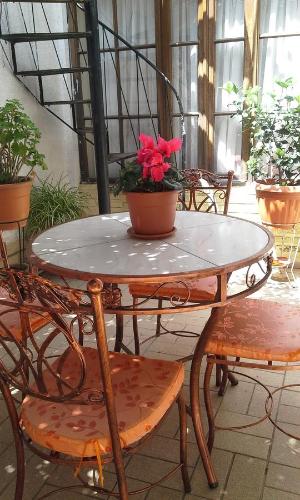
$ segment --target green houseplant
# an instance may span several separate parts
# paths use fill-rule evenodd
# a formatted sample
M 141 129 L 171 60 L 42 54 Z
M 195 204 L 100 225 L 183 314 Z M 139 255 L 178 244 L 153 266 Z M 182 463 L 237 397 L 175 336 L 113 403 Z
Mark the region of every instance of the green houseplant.
M 138 150 L 136 159 L 121 167 L 118 179 L 114 188 L 114 194 L 117 195 L 122 191 L 126 194 L 129 211 L 132 224 L 132 233 L 146 238 L 161 235 L 165 235 L 173 231 L 175 216 L 178 193 L 182 186 L 180 180 L 180 174 L 176 167 L 169 160 L 172 153 L 180 150 L 181 146 L 181 140 L 177 138 L 167 141 L 159 137 L 156 143 L 152 137 L 142 134 L 139 137 L 142 147 Z
M 61 179 L 56 182 L 46 179 L 39 184 L 33 187 L 31 192 L 30 211 L 26 231 L 27 237 L 33 237 L 53 226 L 67 222 L 81 217 L 86 206 L 87 202 L 87 196 L 79 191 L 78 188 L 72 187 L 67 183 L 62 181 Z
M 300 95 L 293 93 L 293 81 L 290 77 L 285 80 L 276 80 L 274 91 L 267 94 L 263 93 L 261 88 L 257 86 L 246 89 L 240 88 L 232 82 L 228 82 L 225 87 L 226 91 L 233 95 L 232 104 L 234 114 L 241 118 L 244 131 L 248 131 L 250 138 L 250 153 L 247 165 L 249 172 L 257 183 L 256 192 L 260 212 L 263 222 L 273 225 L 293 224 L 300 221 Z
M 0 195 L 1 199 L 0 210 L 0 223 L 1 229 L 12 229 L 18 226 L 25 226 L 29 211 L 29 207 L 30 193 L 32 185 L 32 175 L 35 167 L 46 168 L 43 154 L 39 153 L 37 146 L 40 140 L 41 134 L 30 118 L 24 111 L 23 107 L 18 100 L 8 100 L 0 109 Z M 21 175 L 21 168 L 25 171 L 23 176 Z

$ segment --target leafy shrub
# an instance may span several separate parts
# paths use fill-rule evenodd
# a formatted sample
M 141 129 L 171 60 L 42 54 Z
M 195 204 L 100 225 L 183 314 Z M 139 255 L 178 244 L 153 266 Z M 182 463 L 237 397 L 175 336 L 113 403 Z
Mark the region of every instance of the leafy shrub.
M 261 88 L 257 86 L 246 89 L 242 89 L 232 82 L 228 82 L 224 88 L 228 93 L 233 95 L 232 105 L 234 114 L 240 116 L 244 130 L 250 132 L 250 156 L 247 164 L 249 172 L 253 175 L 255 180 L 284 185 L 300 185 L 300 95 L 293 93 L 293 81 L 290 77 L 285 80 L 275 80 L 276 87 L 274 92 L 263 94 Z
M 15 183 L 24 180 L 18 176 L 23 165 L 28 167 L 27 176 L 30 176 L 34 168 L 38 166 L 44 170 L 46 167 L 43 154 L 39 153 L 36 147 L 40 141 L 41 136 L 40 132 L 28 115 L 24 112 L 24 108 L 18 100 L 8 100 L 4 106 L 0 107 L 0 184 Z
M 81 217 L 87 204 L 87 197 L 76 188 L 72 187 L 67 183 L 63 183 L 61 179 L 57 183 L 52 183 L 47 179 L 39 185 L 32 188 L 31 197 L 31 207 L 26 231 L 29 237 L 36 235 L 53 226 L 67 222 Z

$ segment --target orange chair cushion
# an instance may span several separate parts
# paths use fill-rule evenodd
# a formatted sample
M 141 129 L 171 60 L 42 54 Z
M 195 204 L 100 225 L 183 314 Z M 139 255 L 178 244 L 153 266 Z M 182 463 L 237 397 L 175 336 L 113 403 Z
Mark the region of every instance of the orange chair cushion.
M 15 338 L 19 341 L 22 340 L 22 329 L 21 325 L 20 316 L 18 310 L 11 310 L 10 312 L 11 307 L 1 304 L 0 305 L 0 336 L 8 338 L 12 335 Z M 31 325 L 32 331 L 35 332 L 44 326 L 49 322 L 49 316 L 45 313 L 40 314 L 30 314 L 29 317 Z M 10 300 L 8 292 L 1 289 L 1 293 L 0 297 L 4 299 Z M 10 336 L 8 333 L 9 330 Z
M 156 291 L 160 284 L 148 283 L 136 285 L 131 285 L 129 288 L 131 295 L 135 297 L 148 297 L 154 294 L 153 298 L 176 297 L 180 300 L 186 300 L 188 297 L 188 293 L 190 293 L 189 300 L 191 302 L 196 302 L 204 300 L 214 300 L 217 290 L 217 277 L 209 277 L 195 280 L 189 280 L 183 283 L 167 283 Z
M 121 446 L 126 447 L 138 441 L 155 427 L 177 397 L 182 386 L 184 378 L 184 369 L 181 363 L 161 360 L 157 360 L 117 353 L 109 353 L 110 364 Z M 88 405 L 57 403 L 50 402 L 28 396 L 23 401 L 21 413 L 21 421 L 27 433 L 33 441 L 46 448 L 77 457 L 95 455 L 95 441 L 97 441 L 103 454 L 111 451 L 111 443 L 106 410 L 104 404 L 92 404 Z M 85 358 L 87 370 L 84 386 L 87 390 L 86 395 L 94 389 L 102 390 L 102 386 L 98 354 L 96 349 L 85 346 L 82 350 Z M 64 362 L 62 373 L 63 380 L 68 378 L 69 383 L 74 387 L 78 381 L 78 375 L 80 368 L 78 357 L 71 351 Z M 52 393 L 58 393 L 52 377 L 46 369 L 45 376 L 48 388 L 52 387 Z M 53 370 L 59 362 L 54 361 Z
M 218 355 L 233 356 L 258 360 L 291 362 L 300 360 L 300 322 L 299 307 L 270 301 L 251 299 L 244 299 L 232 303 L 222 308 L 218 308 L 211 317 L 206 326 L 209 330 L 209 337 L 205 352 Z

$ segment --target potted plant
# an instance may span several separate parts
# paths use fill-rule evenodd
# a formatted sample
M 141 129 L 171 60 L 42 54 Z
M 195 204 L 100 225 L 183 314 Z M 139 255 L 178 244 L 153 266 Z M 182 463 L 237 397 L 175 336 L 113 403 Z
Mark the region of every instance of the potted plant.
M 23 107 L 18 100 L 8 100 L 0 109 L 0 222 L 0 229 L 13 229 L 17 227 L 23 227 L 26 223 L 28 217 L 30 204 L 30 193 L 32 185 L 32 178 L 33 169 L 37 166 L 46 169 L 44 155 L 38 152 L 37 147 L 40 140 L 41 134 L 28 115 L 24 112 Z M 24 168 L 24 174 L 20 176 L 22 168 Z
M 25 234 L 29 237 L 33 237 L 46 230 L 54 226 L 80 218 L 87 204 L 87 195 L 80 192 L 77 187 L 73 187 L 60 179 L 57 181 L 47 179 L 32 188 L 30 202 L 30 211 Z
M 225 90 L 234 95 L 232 104 L 237 115 L 241 117 L 244 131 L 248 130 L 250 135 L 250 155 L 247 163 L 248 169 L 257 183 L 256 192 L 260 214 L 263 222 L 271 225 L 280 226 L 300 222 L 300 95 L 296 95 L 293 91 L 293 80 L 289 78 L 285 80 L 279 80 L 275 81 L 276 91 L 264 95 L 262 89 L 257 86 L 246 89 L 241 89 L 231 82 L 226 83 Z
M 139 137 L 142 147 L 138 150 L 136 159 L 128 163 L 121 167 L 118 179 L 114 188 L 114 194 L 117 195 L 122 191 L 126 194 L 130 216 L 132 224 L 132 230 L 135 235 L 140 235 L 144 237 L 149 237 L 169 234 L 174 228 L 174 223 L 178 193 L 182 186 L 180 182 L 180 175 L 177 169 L 169 160 L 172 153 L 180 150 L 182 143 L 181 139 L 177 138 L 167 141 L 159 137 L 156 143 L 152 137 L 142 134 Z

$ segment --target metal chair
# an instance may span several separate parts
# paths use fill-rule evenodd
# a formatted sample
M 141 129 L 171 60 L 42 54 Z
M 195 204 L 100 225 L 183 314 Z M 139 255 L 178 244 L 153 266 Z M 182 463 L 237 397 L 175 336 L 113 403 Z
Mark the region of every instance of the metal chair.
M 293 439 L 299 440 L 299 436 L 293 435 L 275 422 L 272 416 L 273 397 L 277 392 L 287 388 L 298 387 L 300 384 L 292 384 L 277 388 L 271 392 L 269 388 L 249 374 L 249 369 L 258 369 L 277 371 L 284 370 L 300 370 L 300 338 L 299 307 L 292 305 L 264 300 L 250 299 L 245 299 L 233 302 L 222 308 L 215 309 L 205 327 L 203 334 L 203 342 L 198 345 L 194 355 L 193 362 L 197 368 L 195 379 L 199 376 L 201 363 L 205 355 L 207 360 L 204 382 L 204 394 L 209 426 L 208 447 L 211 452 L 213 446 L 216 429 L 223 430 L 240 430 L 259 423 L 268 418 L 275 427 Z M 215 423 L 214 415 L 210 393 L 210 382 L 213 366 L 220 363 L 225 364 L 227 369 L 234 368 L 233 373 L 244 376 L 259 384 L 266 390 L 265 415 L 249 425 L 245 425 L 230 427 L 218 427 Z M 248 369 L 248 374 L 236 371 L 240 366 Z M 199 399 L 199 394 L 195 388 L 195 393 Z
M 202 169 L 187 169 L 182 172 L 183 180 L 183 189 L 179 196 L 178 200 L 182 210 L 189 210 L 207 212 L 221 213 L 227 216 L 234 172 L 230 171 L 225 175 L 215 174 Z M 210 301 L 214 299 L 217 289 L 217 277 L 210 277 L 194 280 L 190 280 L 184 283 L 156 284 L 147 283 L 139 285 L 130 285 L 129 290 L 133 298 L 133 304 L 136 305 L 140 299 L 150 297 L 158 300 L 158 309 L 162 307 L 163 300 L 170 300 L 170 297 L 176 297 L 176 300 L 183 301 L 187 300 L 190 302 Z M 140 353 L 138 326 L 138 316 L 133 316 L 133 326 L 136 354 Z M 169 332 L 161 325 L 161 315 L 157 315 L 156 334 L 157 337 L 161 335 L 161 328 L 165 333 Z M 217 385 L 221 384 L 220 374 L 218 372 Z
M 148 438 L 167 413 L 176 400 L 178 404 L 180 423 L 180 462 L 162 480 L 181 469 L 185 492 L 191 491 L 186 463 L 187 455 L 187 439 L 186 410 L 182 392 L 184 369 L 181 363 L 108 352 L 103 310 L 105 305 L 116 306 L 118 302 L 116 291 L 103 290 L 100 280 L 89 281 L 86 291 L 61 286 L 38 276 L 6 269 L 0 271 L 0 305 L 18 313 L 24 333 L 20 339 L 7 330 L 7 337 L 0 336 L 0 345 L 6 351 L 0 362 L 0 389 L 7 407 L 13 431 L 17 458 L 17 477 L 14 500 L 21 500 L 23 496 L 25 468 L 24 457 L 24 443 L 41 458 L 53 463 L 64 464 L 74 469 L 80 480 L 80 484 L 58 488 L 56 492 L 83 486 L 92 491 L 119 497 L 123 500 L 127 500 L 129 495 L 123 461 L 124 455 L 134 452 L 141 443 Z M 103 463 L 114 461 L 118 485 L 118 491 L 110 491 L 103 486 Z M 29 317 L 42 317 L 46 313 L 50 319 L 49 326 L 38 335 L 33 333 Z M 82 468 L 95 465 L 99 472 L 99 484 L 90 485 L 82 475 Z M 79 341 L 80 335 L 94 336 L 95 347 L 83 347 Z M 16 406 L 12 389 L 19 390 L 23 396 L 19 411 Z M 138 493 L 156 485 L 152 485 L 130 494 Z M 2 325 L 5 314 L 0 319 Z
M 4 336 L 8 338 L 7 332 L 9 331 L 11 336 L 12 333 L 16 338 L 21 339 L 23 334 L 23 330 L 21 325 L 20 316 L 17 311 L 12 311 L 8 312 L 6 306 L 0 305 L 0 336 Z M 0 263 L 2 260 L 2 266 L 5 270 L 10 268 L 7 252 L 6 246 L 3 237 L 3 233 L 0 229 Z M 35 316 L 31 316 L 31 328 L 33 332 L 37 332 L 40 329 L 46 325 L 49 319 L 46 314 L 39 317 Z M 4 297 L 9 298 L 7 291 L 3 290 Z M 16 294 L 18 291 L 16 288 Z

